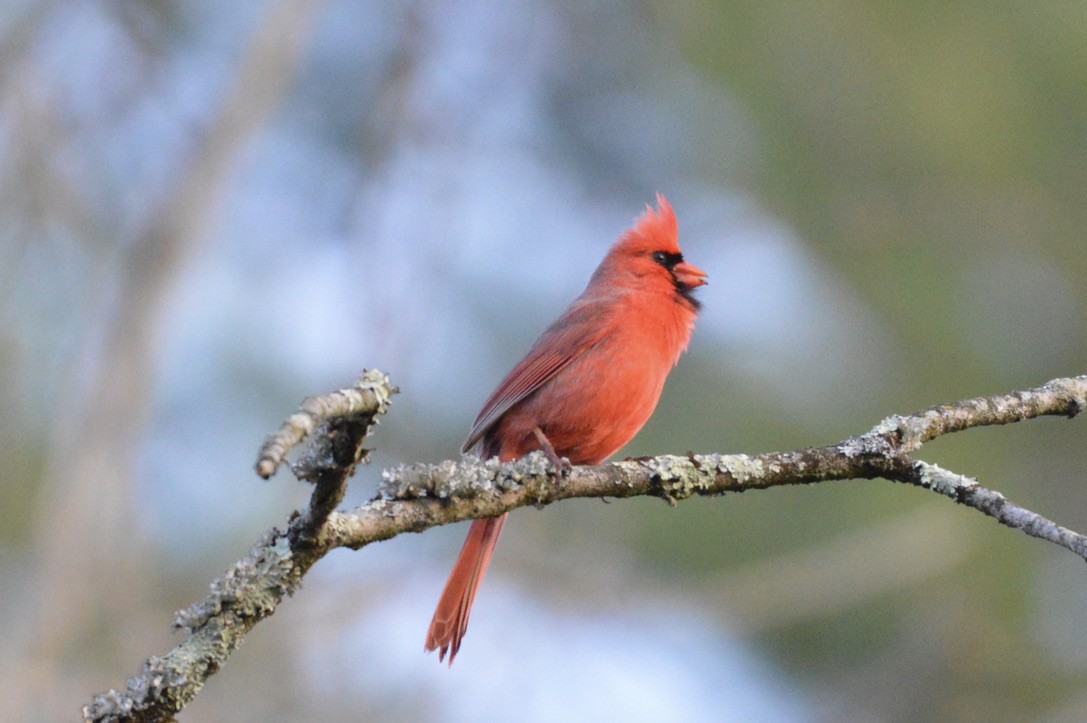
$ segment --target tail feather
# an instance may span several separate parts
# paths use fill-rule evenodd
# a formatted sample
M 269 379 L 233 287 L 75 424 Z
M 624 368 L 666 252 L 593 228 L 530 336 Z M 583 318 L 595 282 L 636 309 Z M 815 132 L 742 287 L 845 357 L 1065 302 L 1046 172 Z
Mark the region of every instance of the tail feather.
M 473 522 L 457 561 L 443 590 L 426 636 L 425 648 L 427 652 L 438 650 L 439 660 L 443 661 L 448 651 L 450 667 L 466 632 L 472 605 L 489 564 L 506 516 L 477 520 Z

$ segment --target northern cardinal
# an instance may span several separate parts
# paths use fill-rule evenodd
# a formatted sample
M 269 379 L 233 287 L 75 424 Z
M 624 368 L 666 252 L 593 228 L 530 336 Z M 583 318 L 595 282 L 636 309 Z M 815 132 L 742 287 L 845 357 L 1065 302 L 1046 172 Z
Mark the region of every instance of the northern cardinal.
M 561 470 L 561 456 L 574 465 L 598 465 L 625 445 L 649 419 L 658 401 L 667 375 L 687 346 L 700 305 L 691 292 L 705 283 L 706 273 L 684 260 L 678 245 L 676 218 L 667 200 L 658 193 L 656 212 L 650 207 L 612 247 L 591 278 L 585 290 L 556 321 L 548 327 L 482 406 L 461 452 L 476 450 L 484 459 L 497 455 L 503 463 L 540 449 Z M 474 521 L 439 601 L 426 637 L 425 651 L 438 650 L 440 662 L 448 652 L 451 666 L 466 632 L 471 607 L 485 573 L 507 515 Z

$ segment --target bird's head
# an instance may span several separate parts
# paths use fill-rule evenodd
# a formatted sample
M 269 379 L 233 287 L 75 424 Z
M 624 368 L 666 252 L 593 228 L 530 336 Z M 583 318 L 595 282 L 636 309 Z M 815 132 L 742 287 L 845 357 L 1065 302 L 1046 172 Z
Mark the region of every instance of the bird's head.
M 657 210 L 649 206 L 630 229 L 614 244 L 597 273 L 619 281 L 623 279 L 641 286 L 673 290 L 697 312 L 701 304 L 691 295 L 694 289 L 707 283 L 707 274 L 696 266 L 684 260 L 678 244 L 678 228 L 673 210 L 665 197 L 657 193 Z

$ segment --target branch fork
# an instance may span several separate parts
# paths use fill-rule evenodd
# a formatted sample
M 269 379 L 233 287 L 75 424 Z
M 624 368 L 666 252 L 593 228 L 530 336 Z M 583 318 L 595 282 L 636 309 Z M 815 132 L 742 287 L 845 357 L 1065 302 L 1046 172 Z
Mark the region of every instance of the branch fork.
M 356 465 L 369 460 L 362 446 L 397 391 L 381 371 L 366 371 L 353 387 L 306 400 L 261 447 L 255 470 L 267 479 L 285 462 L 288 451 L 309 437 L 309 446 L 291 467 L 297 477 L 315 484 L 308 511 L 292 515 L 287 530 L 270 529 L 244 558 L 212 583 L 209 597 L 176 615 L 175 627 L 187 631 L 187 637 L 164 657 L 150 657 L 124 690 L 99 694 L 83 710 L 85 721 L 170 721 L 223 664 L 256 624 L 273 613 L 282 599 L 296 590 L 313 563 L 337 547 L 357 549 L 377 541 L 467 519 L 496 516 L 526 505 L 542 506 L 573 497 L 612 498 L 658 496 L 673 504 L 690 497 L 834 480 L 882 478 L 922 487 L 986 514 L 1004 525 L 1064 547 L 1087 561 L 1087 538 L 1015 503 L 971 478 L 913 458 L 914 453 L 934 438 L 975 427 L 1020 422 L 1044 416 L 1074 417 L 1087 408 L 1087 376 L 1061 378 L 1032 389 L 938 405 L 911 415 L 888 417 L 867 432 L 832 445 L 780 453 L 643 457 L 599 466 L 574 466 L 563 474 L 540 452 L 506 464 L 471 456 L 432 465 L 404 465 L 383 471 L 377 497 L 350 512 L 335 512 Z

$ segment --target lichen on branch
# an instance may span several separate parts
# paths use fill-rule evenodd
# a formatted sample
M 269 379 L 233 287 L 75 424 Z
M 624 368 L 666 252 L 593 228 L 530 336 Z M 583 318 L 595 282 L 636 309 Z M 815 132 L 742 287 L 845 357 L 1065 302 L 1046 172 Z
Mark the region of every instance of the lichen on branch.
M 561 476 L 541 452 L 506 464 L 471 456 L 431 465 L 403 465 L 383 471 L 377 497 L 349 512 L 334 511 L 358 462 L 368 460 L 362 446 L 396 391 L 382 372 L 367 371 L 353 387 L 309 399 L 261 447 L 256 471 L 267 478 L 282 464 L 291 448 L 310 437 L 310 447 L 291 468 L 295 475 L 316 485 L 307 511 L 293 514 L 287 530 L 271 529 L 242 560 L 213 582 L 208 597 L 176 615 L 176 624 L 189 635 L 164 657 L 151 656 L 123 692 L 113 690 L 96 696 L 83 712 L 86 721 L 169 721 L 222 665 L 252 627 L 273 613 L 284 597 L 293 593 L 312 564 L 337 547 L 358 549 L 377 541 L 467 519 L 496 516 L 526 505 L 544 506 L 568 498 L 658 496 L 672 504 L 690 497 L 834 480 L 882 478 L 927 489 L 986 514 L 1006 526 L 1064 547 L 1087 561 L 1087 538 L 1011 501 L 973 479 L 912 458 L 912 454 L 936 437 L 976 427 L 1019 422 L 1043 416 L 1074 417 L 1087 408 L 1087 376 L 1056 379 L 1036 388 L 940 405 L 909 415 L 889 416 L 870 430 L 832 445 L 785 452 L 756 454 L 693 454 L 639 458 L 596 466 L 575 466 Z

